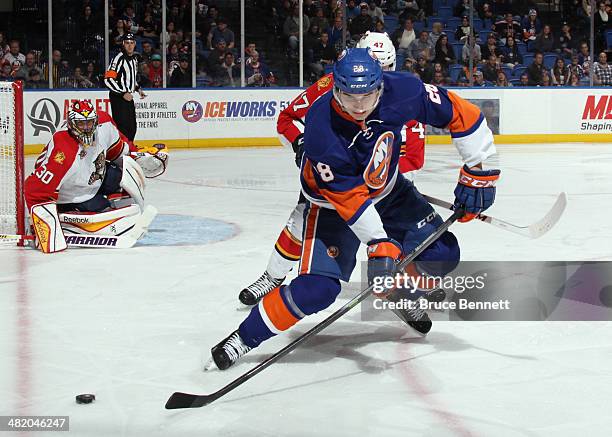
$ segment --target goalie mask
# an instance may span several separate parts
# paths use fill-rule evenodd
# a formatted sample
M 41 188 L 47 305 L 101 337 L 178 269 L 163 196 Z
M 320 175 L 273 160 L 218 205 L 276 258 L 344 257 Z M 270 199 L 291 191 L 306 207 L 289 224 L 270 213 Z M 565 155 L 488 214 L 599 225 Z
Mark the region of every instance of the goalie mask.
M 90 101 L 86 100 L 77 100 L 71 107 L 68 113 L 68 118 L 67 122 L 69 132 L 76 137 L 83 146 L 89 146 L 93 143 L 98 122 L 98 117 L 94 107 Z

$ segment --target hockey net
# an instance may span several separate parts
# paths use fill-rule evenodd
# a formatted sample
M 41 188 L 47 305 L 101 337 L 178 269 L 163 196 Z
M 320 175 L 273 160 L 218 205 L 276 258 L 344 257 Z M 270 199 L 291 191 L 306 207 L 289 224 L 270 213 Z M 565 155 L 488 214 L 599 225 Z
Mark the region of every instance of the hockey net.
M 23 96 L 21 82 L 0 82 L 0 234 L 24 234 L 25 226 L 25 219 L 23 193 L 24 164 L 23 139 Z

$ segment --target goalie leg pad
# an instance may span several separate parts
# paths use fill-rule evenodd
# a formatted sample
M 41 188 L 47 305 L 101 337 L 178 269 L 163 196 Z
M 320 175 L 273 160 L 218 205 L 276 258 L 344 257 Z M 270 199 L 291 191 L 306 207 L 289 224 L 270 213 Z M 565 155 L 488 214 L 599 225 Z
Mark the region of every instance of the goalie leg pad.
M 140 207 L 141 210 L 144 210 L 144 201 L 145 177 L 142 168 L 131 158 L 127 156 L 123 156 L 123 171 L 120 185 L 134 200 Z
M 45 203 L 32 206 L 31 213 L 32 223 L 37 240 L 37 246 L 45 253 L 53 253 L 65 250 L 68 247 L 61 227 L 56 204 L 54 203 Z
M 133 204 L 126 207 L 95 214 L 84 214 L 66 213 L 60 214 L 60 219 L 61 225 L 66 234 L 101 235 L 112 235 L 116 236 L 121 235 L 133 228 L 136 221 L 140 216 L 140 209 L 137 205 Z

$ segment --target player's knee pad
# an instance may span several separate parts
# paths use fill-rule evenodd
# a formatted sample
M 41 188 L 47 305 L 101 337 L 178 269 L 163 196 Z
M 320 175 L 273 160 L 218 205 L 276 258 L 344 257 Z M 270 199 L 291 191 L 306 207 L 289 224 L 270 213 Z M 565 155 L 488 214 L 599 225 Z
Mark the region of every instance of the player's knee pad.
M 302 315 L 309 315 L 320 311 L 328 307 L 334 302 L 341 290 L 340 283 L 338 279 L 328 277 L 320 275 L 300 275 L 291 282 L 286 288 L 286 293 L 288 300 L 290 299 Z
M 460 249 L 458 241 L 453 233 L 447 231 L 419 255 L 416 259 L 416 263 L 420 271 L 432 276 L 444 276 L 456 268 L 460 259 Z

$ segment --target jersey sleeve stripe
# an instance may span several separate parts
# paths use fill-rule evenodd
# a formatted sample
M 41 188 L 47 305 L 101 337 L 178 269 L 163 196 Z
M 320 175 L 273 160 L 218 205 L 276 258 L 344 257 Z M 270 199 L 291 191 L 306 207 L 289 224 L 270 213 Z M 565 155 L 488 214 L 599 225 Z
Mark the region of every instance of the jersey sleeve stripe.
M 449 129 L 451 133 L 451 136 L 458 136 L 473 129 L 478 127 L 479 122 L 482 118 L 481 112 L 477 106 L 450 91 L 447 92 L 448 97 L 452 104 L 453 108 L 452 118 L 449 124 Z

